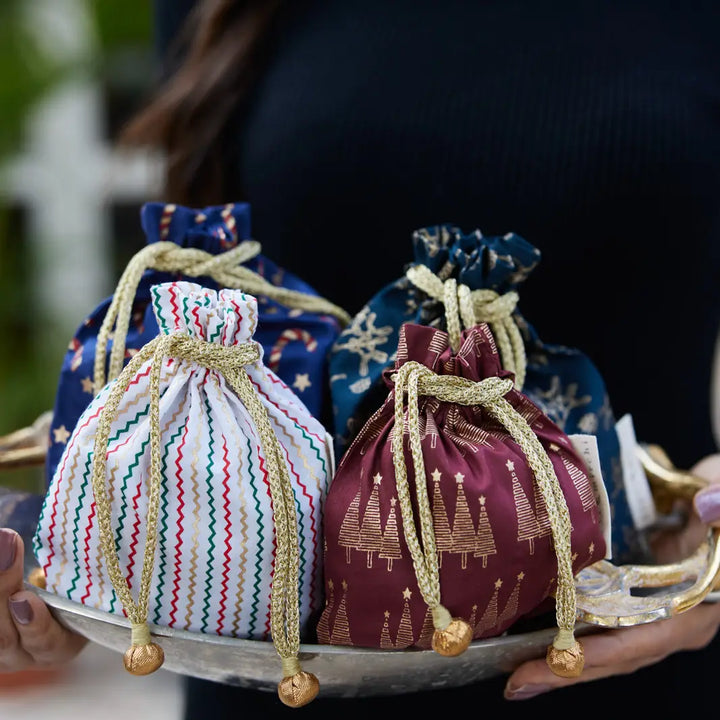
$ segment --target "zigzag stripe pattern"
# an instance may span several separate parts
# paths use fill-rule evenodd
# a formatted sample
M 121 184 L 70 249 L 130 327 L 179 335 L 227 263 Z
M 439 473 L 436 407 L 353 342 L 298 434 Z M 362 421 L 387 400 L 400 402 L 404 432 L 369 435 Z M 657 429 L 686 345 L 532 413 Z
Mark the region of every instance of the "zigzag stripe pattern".
M 207 555 L 207 567 L 205 585 L 205 597 L 202 616 L 202 631 L 206 632 L 208 627 L 208 620 L 212 595 L 212 587 L 213 559 L 215 555 L 215 526 L 216 522 L 215 513 L 216 508 L 213 499 L 213 489 L 212 482 L 214 474 L 214 465 L 213 458 L 215 441 L 213 435 L 212 412 L 206 396 L 205 402 L 209 435 L 208 452 L 207 476 L 206 481 L 208 488 L 208 499 L 210 519 L 208 527 L 208 535 L 209 551 Z

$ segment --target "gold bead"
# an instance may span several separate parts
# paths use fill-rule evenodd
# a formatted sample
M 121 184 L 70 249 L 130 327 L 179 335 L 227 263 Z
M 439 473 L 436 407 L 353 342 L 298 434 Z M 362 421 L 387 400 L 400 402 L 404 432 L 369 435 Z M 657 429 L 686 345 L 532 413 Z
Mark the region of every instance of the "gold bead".
M 317 678 L 314 674 L 305 671 L 301 671 L 291 676 L 284 677 L 282 681 L 278 684 L 278 694 L 280 699 L 285 705 L 296 708 L 306 705 L 316 698 L 319 692 L 319 682 Z
M 469 624 L 460 618 L 454 618 L 448 626 L 443 630 L 437 630 L 433 633 L 432 642 L 432 649 L 439 654 L 444 656 L 451 657 L 459 655 L 466 651 L 472 641 L 473 631 Z
M 28 582 L 34 586 L 42 589 L 46 589 L 46 577 L 41 567 L 35 567 L 29 572 L 28 577 Z
M 148 675 L 160 668 L 163 664 L 164 660 L 164 652 L 160 646 L 154 643 L 139 645 L 133 645 L 124 653 L 124 661 L 125 669 L 132 674 L 138 676 Z
M 582 644 L 576 640 L 573 646 L 567 649 L 559 650 L 552 645 L 548 646 L 546 661 L 549 668 L 556 676 L 570 678 L 579 677 L 584 669 L 584 652 Z

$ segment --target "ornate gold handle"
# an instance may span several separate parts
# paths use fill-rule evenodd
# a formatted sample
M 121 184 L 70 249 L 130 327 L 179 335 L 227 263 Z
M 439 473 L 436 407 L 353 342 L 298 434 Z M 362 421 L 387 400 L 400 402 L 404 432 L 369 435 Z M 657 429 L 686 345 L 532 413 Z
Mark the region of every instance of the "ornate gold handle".
M 691 556 L 679 562 L 662 565 L 629 565 L 617 566 L 603 560 L 582 571 L 577 577 L 578 619 L 591 624 L 609 627 L 637 625 L 679 614 L 701 603 L 717 586 L 720 579 L 720 529 L 708 528 L 707 537 Z M 658 445 L 637 445 L 637 452 L 647 476 L 658 510 L 665 513 L 670 512 L 678 499 L 692 500 L 695 494 L 709 484 L 706 480 L 674 466 L 664 451 Z
M 42 465 L 45 461 L 47 453 L 49 429 L 52 415 L 52 411 L 46 411 L 39 416 L 31 426 L 17 430 L 0 438 L 0 470 L 18 469 Z

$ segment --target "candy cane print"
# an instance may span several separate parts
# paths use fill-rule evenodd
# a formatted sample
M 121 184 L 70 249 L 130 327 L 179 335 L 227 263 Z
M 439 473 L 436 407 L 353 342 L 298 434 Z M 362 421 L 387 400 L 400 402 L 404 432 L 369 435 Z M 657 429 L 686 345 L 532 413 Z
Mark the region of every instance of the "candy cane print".
M 312 352 L 316 350 L 317 346 L 317 341 L 307 331 L 297 328 L 292 328 L 283 331 L 274 345 L 269 356 L 268 367 L 276 372 L 284 348 L 290 342 L 299 340 L 303 342 L 307 351 Z
M 166 204 L 163 209 L 159 225 L 160 231 L 160 236 L 161 240 L 166 240 L 172 219 L 173 214 L 176 209 L 176 205 L 172 204 Z

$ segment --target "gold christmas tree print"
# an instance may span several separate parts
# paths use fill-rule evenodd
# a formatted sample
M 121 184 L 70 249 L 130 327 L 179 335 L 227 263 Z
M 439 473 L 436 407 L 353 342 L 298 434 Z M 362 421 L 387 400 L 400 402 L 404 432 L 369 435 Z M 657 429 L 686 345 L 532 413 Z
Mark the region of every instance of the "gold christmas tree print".
M 541 536 L 541 530 L 538 525 L 538 522 L 514 468 L 514 464 L 511 460 L 507 460 L 506 466 L 511 475 L 512 481 L 513 493 L 518 523 L 518 541 L 529 541 L 530 555 L 534 554 L 534 540 Z
M 498 599 L 499 591 L 504 581 L 498 578 L 495 583 L 494 588 L 494 592 L 480 620 L 474 630 L 474 635 L 481 635 L 497 624 L 498 614 Z
M 543 537 L 552 534 L 552 529 L 545 499 L 538 483 L 534 481 L 534 491 L 535 513 L 538 526 L 538 537 Z
M 332 612 L 334 605 L 334 583 L 332 579 L 328 579 L 328 595 L 325 601 L 325 609 L 321 616 L 316 629 L 317 636 L 319 643 L 328 644 L 330 640 L 329 623 L 329 617 Z
M 457 498 L 455 515 L 453 520 L 452 533 L 452 553 L 461 553 L 461 565 L 462 569 L 467 569 L 467 555 L 475 551 L 476 535 L 475 530 L 465 494 L 463 484 L 465 475 L 458 472 L 455 476 Z
M 482 557 L 482 565 L 484 569 L 487 565 L 487 559 L 489 555 L 496 554 L 497 550 L 494 542 L 494 538 L 486 507 L 486 499 L 484 495 L 479 497 L 480 511 L 478 526 L 473 557 Z
M 367 553 L 367 567 L 372 569 L 373 553 L 382 551 L 382 533 L 380 513 L 379 494 L 379 486 L 383 478 L 379 472 L 373 478 L 373 485 L 370 497 L 366 506 L 365 511 L 360 529 L 360 541 L 357 549 Z
M 512 621 L 517 616 L 519 604 L 519 599 L 520 585 L 524 577 L 524 572 L 521 571 L 516 578 L 517 581 L 509 598 L 503 610 L 498 619 L 497 623 L 501 626 L 506 622 Z
M 343 593 L 334 622 L 332 630 L 332 634 L 330 640 L 330 644 L 341 645 L 352 645 L 346 605 L 348 583 L 344 580 L 342 582 Z
M 428 606 L 426 612 L 418 641 L 416 644 L 419 648 L 428 649 L 432 647 L 432 640 L 435 630 L 433 621 L 432 612 Z
M 395 644 L 397 648 L 406 648 L 414 644 L 414 638 L 412 626 L 410 606 L 409 603 L 412 593 L 408 587 L 403 592 L 403 597 L 404 601 L 402 614 Z
M 474 453 L 480 446 L 493 447 L 489 441 L 489 432 L 478 424 L 468 422 L 457 405 L 451 405 L 446 416 L 445 427 L 445 433 L 447 437 L 451 437 L 455 443 Z
M 430 448 L 436 449 L 439 431 L 433 414 L 439 404 L 433 397 L 425 403 L 424 412 L 419 418 L 419 434 L 422 440 L 426 442 L 429 437 Z
M 587 512 L 596 506 L 596 502 L 595 497 L 591 483 L 585 471 L 570 460 L 564 453 L 559 453 L 563 463 L 571 478 L 580 498 L 584 512 Z M 561 449 L 556 445 L 551 443 L 550 448 L 552 450 L 558 451 Z
M 436 542 L 436 546 L 439 567 L 442 567 L 442 563 L 443 553 L 452 551 L 453 540 L 449 522 L 440 487 L 441 473 L 437 467 L 432 473 L 433 485 L 433 500 L 432 505 L 433 523 Z
M 384 613 L 384 620 L 380 640 L 380 649 L 394 649 L 394 645 L 391 638 L 389 628 L 389 622 L 390 612 L 386 610 Z
M 360 487 L 355 496 L 351 502 L 343 518 L 339 532 L 338 539 L 338 544 L 346 548 L 346 563 L 351 563 L 351 550 L 360 546 L 359 507 L 361 492 Z
M 468 621 L 469 625 L 474 629 L 475 628 L 476 618 L 477 608 L 477 604 L 473 604 L 470 617 Z
M 393 497 L 390 499 L 391 508 L 382 538 L 381 549 L 379 553 L 379 557 L 387 560 L 387 567 L 388 573 L 392 571 L 393 560 L 398 560 L 402 558 L 402 554 L 399 539 L 396 514 L 396 510 L 397 498 Z

